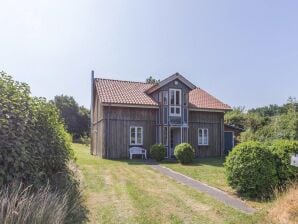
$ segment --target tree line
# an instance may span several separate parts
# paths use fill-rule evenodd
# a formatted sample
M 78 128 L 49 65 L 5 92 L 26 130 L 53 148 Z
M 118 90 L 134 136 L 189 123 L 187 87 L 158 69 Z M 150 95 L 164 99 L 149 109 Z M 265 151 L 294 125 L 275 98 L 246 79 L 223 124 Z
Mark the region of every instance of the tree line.
M 242 128 L 245 130 L 241 135 L 240 140 L 242 142 L 251 140 L 258 141 L 264 141 L 280 139 L 298 140 L 298 103 L 295 97 L 290 97 L 286 103 L 280 106 L 276 105 L 272 105 L 251 109 L 246 112 L 244 107 L 237 107 L 232 110 L 225 115 L 225 122 L 234 126 Z

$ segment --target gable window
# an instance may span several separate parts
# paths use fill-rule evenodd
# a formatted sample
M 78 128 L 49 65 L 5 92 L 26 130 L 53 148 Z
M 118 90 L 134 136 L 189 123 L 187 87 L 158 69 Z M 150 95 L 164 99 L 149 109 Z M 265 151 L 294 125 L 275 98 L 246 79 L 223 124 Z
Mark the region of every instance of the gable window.
M 198 131 L 198 145 L 207 145 L 209 144 L 209 140 L 208 129 L 204 128 L 199 128 Z
M 168 92 L 167 91 L 163 91 L 163 105 L 168 105 Z
M 170 116 L 181 116 L 181 90 L 179 89 L 170 89 Z
M 143 143 L 143 127 L 141 127 L 131 126 L 130 129 L 130 145 L 142 145 Z

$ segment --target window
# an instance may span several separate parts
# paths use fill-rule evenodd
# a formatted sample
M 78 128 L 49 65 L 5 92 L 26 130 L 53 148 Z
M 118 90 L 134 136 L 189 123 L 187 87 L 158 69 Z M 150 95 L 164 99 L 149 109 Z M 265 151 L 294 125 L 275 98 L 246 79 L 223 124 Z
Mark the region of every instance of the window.
M 168 105 L 168 92 L 167 91 L 163 91 L 163 105 Z
M 199 128 L 198 131 L 198 145 L 208 145 L 209 143 L 208 129 L 203 129 Z
M 130 127 L 130 145 L 142 145 L 143 143 L 143 128 L 141 127 L 137 127 L 134 126 Z
M 179 89 L 170 89 L 170 116 L 181 116 L 181 90 Z

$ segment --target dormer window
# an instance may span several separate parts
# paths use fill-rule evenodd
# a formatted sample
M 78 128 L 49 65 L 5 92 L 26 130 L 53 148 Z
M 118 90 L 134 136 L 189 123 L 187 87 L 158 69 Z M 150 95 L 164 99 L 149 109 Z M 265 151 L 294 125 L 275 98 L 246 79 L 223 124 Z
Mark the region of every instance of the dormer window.
M 170 116 L 181 116 L 181 89 L 170 89 Z

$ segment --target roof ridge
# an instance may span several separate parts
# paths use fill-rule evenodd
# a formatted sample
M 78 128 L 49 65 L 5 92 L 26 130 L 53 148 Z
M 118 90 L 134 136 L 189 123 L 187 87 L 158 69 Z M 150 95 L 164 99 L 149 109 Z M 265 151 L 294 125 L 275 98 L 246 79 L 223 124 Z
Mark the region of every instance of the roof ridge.
M 154 84 L 144 82 L 136 81 L 123 80 L 115 79 L 100 78 L 95 78 L 95 80 L 101 80 L 114 81 L 123 82 L 134 83 L 145 84 L 152 85 Z

